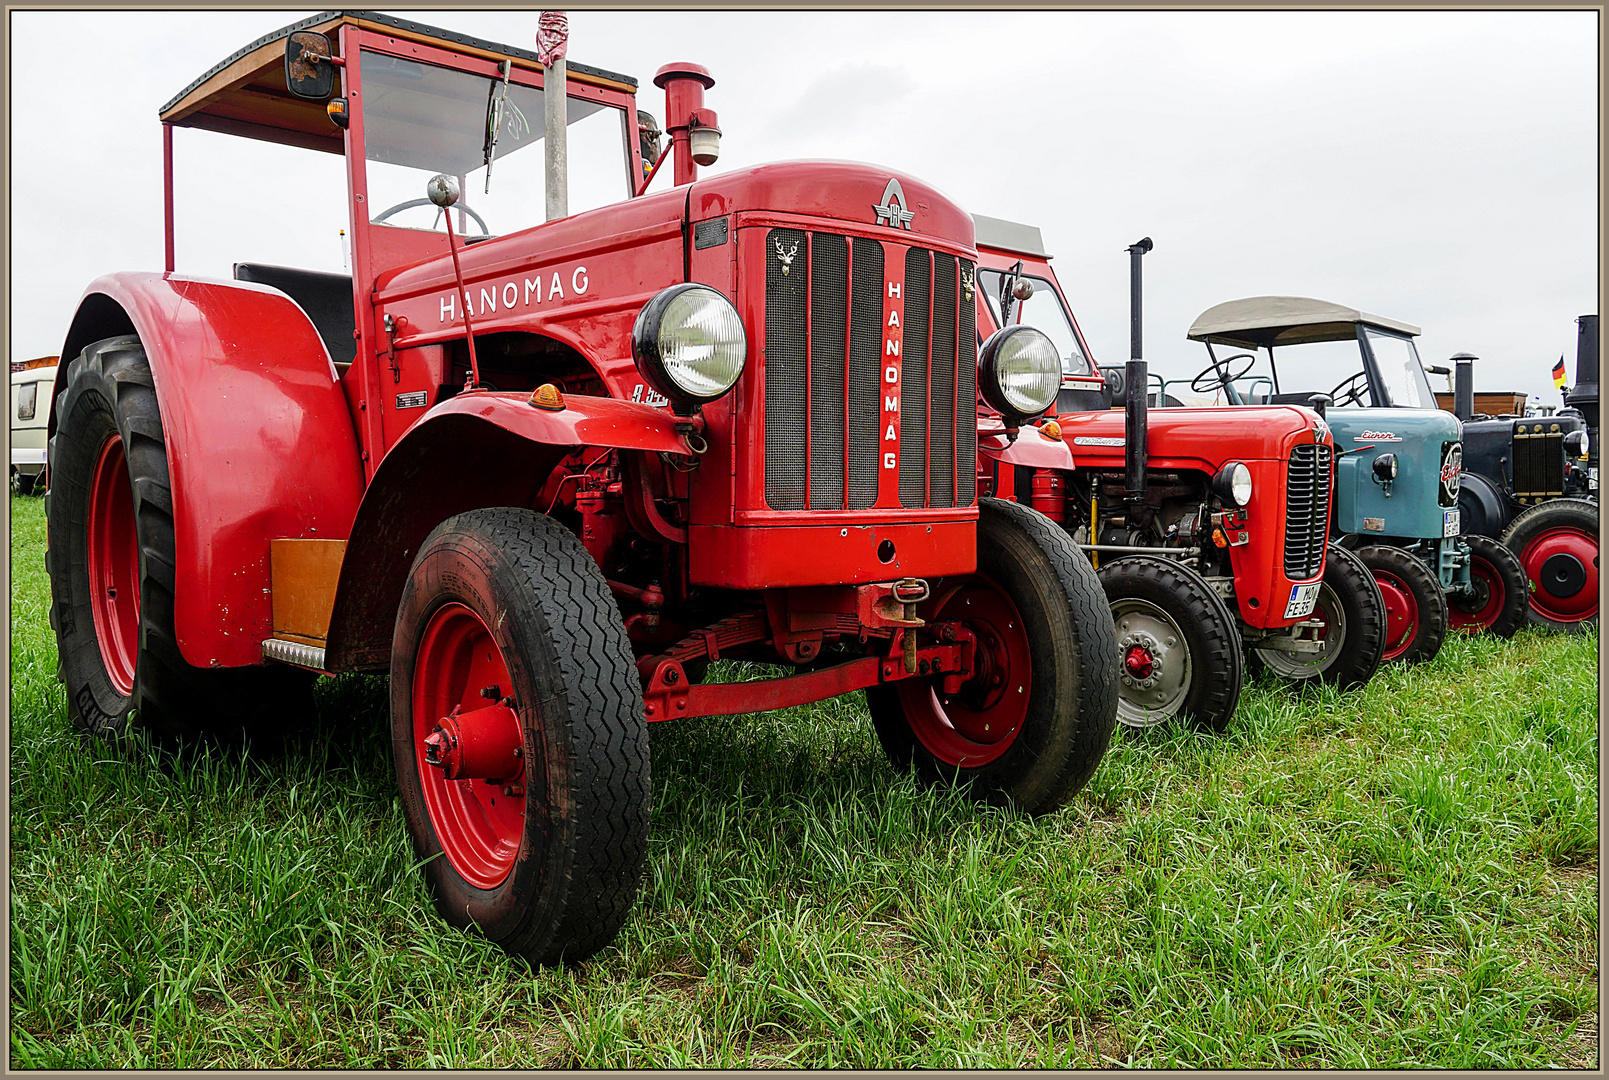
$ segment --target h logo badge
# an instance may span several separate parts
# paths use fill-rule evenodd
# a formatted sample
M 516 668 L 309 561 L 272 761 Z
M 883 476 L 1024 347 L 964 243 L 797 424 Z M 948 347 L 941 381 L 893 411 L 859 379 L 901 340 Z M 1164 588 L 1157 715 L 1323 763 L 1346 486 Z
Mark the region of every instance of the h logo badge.
M 903 228 L 909 231 L 915 214 L 907 208 L 907 203 L 901 186 L 897 178 L 891 178 L 885 188 L 881 203 L 874 205 L 877 224 L 886 224 L 894 229 Z

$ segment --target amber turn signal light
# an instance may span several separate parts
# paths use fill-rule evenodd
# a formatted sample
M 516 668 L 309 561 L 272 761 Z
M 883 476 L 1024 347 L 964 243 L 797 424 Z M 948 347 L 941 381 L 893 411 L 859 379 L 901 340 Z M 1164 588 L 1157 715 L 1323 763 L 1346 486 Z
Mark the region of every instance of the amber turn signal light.
M 1047 420 L 1038 427 L 1039 434 L 1050 441 L 1062 441 L 1063 437 L 1058 421 L 1053 420 Z
M 331 120 L 339 127 L 345 130 L 348 126 L 349 120 L 346 100 L 342 98 L 333 98 L 326 104 L 326 111 Z
M 560 411 L 566 408 L 564 397 L 557 387 L 550 383 L 544 383 L 533 392 L 529 399 L 529 404 L 538 408 L 550 411 Z
M 1212 534 L 1212 539 L 1215 545 L 1221 549 L 1226 548 L 1229 546 L 1227 537 L 1221 527 L 1214 527 Z

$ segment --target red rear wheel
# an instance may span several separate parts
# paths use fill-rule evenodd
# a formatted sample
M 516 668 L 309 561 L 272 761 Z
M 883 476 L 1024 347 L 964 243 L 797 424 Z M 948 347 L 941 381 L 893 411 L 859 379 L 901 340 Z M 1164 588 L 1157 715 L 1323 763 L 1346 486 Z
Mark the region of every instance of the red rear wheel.
M 1535 585 L 1530 595 L 1530 607 L 1545 619 L 1562 623 L 1574 623 L 1593 617 L 1598 613 L 1598 564 L 1599 552 L 1597 538 L 1569 525 L 1547 529 L 1531 539 L 1520 555 L 1527 577 Z
M 913 734 L 937 760 L 955 768 L 975 768 L 996 760 L 1010 747 L 1027 715 L 1032 670 L 1026 626 L 1014 603 L 996 584 L 981 575 L 970 579 L 943 599 L 927 621 L 959 621 L 976 636 L 974 676 L 954 695 L 942 695 L 932 681 L 911 679 L 899 683 L 899 697 Z
M 114 432 L 102 445 L 91 475 L 89 498 L 88 559 L 91 611 L 102 660 L 112 685 L 124 696 L 133 693 L 139 642 L 139 546 L 127 461 L 122 438 Z
M 1529 598 L 1526 616 L 1531 625 L 1569 632 L 1581 632 L 1596 622 L 1599 612 L 1599 506 L 1595 499 L 1571 497 L 1555 499 L 1530 508 L 1514 519 L 1503 533 L 1502 542 L 1518 557 L 1528 581 Z
M 420 641 L 413 674 L 413 726 L 416 756 L 425 803 L 447 859 L 464 879 L 480 889 L 494 889 L 507 877 L 519 852 L 526 804 L 523 784 L 508 783 L 510 777 L 449 779 L 441 767 L 428 763 L 427 739 L 440 730 L 442 718 L 476 712 L 513 693 L 509 669 L 488 629 L 476 613 L 461 603 L 447 603 L 431 615 Z M 496 719 L 514 727 L 505 737 L 523 744 L 523 735 L 512 711 Z

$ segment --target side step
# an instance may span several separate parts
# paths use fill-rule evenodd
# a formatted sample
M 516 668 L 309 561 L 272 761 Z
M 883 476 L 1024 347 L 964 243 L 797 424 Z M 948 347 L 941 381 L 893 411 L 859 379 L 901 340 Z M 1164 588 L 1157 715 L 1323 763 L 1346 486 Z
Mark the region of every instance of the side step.
M 325 648 L 278 638 L 270 638 L 263 641 L 262 650 L 265 658 L 321 672 L 325 671 Z

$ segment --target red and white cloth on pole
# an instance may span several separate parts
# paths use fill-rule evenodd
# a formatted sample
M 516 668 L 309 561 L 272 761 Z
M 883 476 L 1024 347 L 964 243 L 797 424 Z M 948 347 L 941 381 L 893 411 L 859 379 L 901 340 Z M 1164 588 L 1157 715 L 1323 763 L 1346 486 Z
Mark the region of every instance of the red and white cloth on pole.
M 543 66 L 550 67 L 556 62 L 565 58 L 568 39 L 568 24 L 567 13 L 560 11 L 545 11 L 540 14 L 536 38 L 537 52 Z

